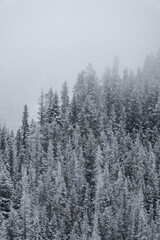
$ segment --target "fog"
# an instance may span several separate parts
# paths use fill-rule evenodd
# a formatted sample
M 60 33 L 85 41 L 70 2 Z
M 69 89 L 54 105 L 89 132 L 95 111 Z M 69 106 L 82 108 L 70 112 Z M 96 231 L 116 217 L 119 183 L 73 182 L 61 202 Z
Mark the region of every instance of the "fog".
M 118 56 L 121 70 L 127 67 L 136 71 L 138 66 L 142 67 L 146 55 L 152 53 L 156 53 L 160 46 L 160 1 L 156 0 L 61 0 L 1 0 L 0 3 L 0 122 L 5 124 L 10 128 L 16 129 L 20 123 L 24 104 L 28 104 L 31 117 L 35 118 L 37 111 L 37 101 L 42 88 L 46 91 L 51 85 L 54 90 L 60 90 L 62 84 L 66 80 L 71 90 L 74 84 L 78 73 L 85 68 L 88 63 L 92 63 L 100 79 L 107 66 L 111 66 L 115 56 Z

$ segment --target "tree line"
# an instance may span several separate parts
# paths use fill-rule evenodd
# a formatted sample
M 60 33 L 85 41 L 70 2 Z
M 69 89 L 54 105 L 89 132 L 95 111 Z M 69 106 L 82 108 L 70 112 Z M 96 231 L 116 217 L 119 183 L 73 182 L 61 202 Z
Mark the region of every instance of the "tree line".
M 45 94 L 42 90 L 39 100 L 38 120 L 29 122 L 28 105 L 24 106 L 21 125 L 16 133 L 2 126 L 0 128 L 0 239 L 9 240 L 50 240 L 119 240 L 123 239 L 130 240 L 160 240 L 160 234 L 160 52 L 155 55 L 147 56 L 143 68 L 137 70 L 136 74 L 125 69 L 121 77 L 118 68 L 118 59 L 114 61 L 112 69 L 107 69 L 101 80 L 97 78 L 95 70 L 90 64 L 78 75 L 71 100 L 69 98 L 67 83 L 63 84 L 60 96 L 52 88 Z

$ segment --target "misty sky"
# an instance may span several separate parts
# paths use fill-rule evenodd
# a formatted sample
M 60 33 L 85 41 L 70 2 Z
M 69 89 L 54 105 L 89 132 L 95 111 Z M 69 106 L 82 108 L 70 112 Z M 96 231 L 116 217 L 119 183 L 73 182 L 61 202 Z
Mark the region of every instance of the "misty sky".
M 35 117 L 37 110 L 37 101 L 42 88 L 46 91 L 51 85 L 54 90 L 60 90 L 63 83 L 66 80 L 71 88 L 75 82 L 79 72 L 85 68 L 88 63 L 92 63 L 99 78 L 107 66 L 111 66 L 115 56 L 119 56 L 120 68 L 122 69 L 126 67 L 135 70 L 138 66 L 142 67 L 145 56 L 151 52 L 156 53 L 160 46 L 160 0 L 0 0 L 0 122 L 5 122 L 9 128 L 16 128 L 20 123 L 24 104 L 27 103 L 29 107 L 30 115 Z

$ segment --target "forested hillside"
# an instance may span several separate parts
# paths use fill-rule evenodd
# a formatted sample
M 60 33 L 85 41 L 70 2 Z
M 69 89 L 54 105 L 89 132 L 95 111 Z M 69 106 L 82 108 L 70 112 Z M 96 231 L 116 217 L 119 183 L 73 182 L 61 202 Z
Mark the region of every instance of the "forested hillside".
M 78 75 L 71 100 L 69 100 L 67 83 L 64 83 L 60 96 L 51 89 L 46 93 L 41 93 L 39 101 L 38 121 L 28 122 L 28 108 L 25 104 L 21 125 L 16 134 L 1 125 L 0 132 L 0 240 L 7 240 L 94 240 L 160 240 L 160 52 L 155 56 L 148 56 L 145 61 L 144 66 L 135 73 L 124 70 L 122 77 L 118 73 L 118 61 L 115 60 L 112 69 L 108 69 L 101 80 L 97 79 L 95 71 L 90 65 Z

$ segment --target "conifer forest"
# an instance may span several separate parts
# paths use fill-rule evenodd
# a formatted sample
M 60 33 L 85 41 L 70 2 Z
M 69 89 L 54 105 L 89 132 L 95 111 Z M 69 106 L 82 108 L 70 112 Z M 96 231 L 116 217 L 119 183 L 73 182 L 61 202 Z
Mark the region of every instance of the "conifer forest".
M 0 126 L 0 240 L 160 240 L 160 51 L 155 55 L 148 55 L 145 60 L 144 66 L 135 73 L 126 69 L 120 74 L 118 68 L 118 59 L 114 61 L 112 68 L 106 70 L 100 80 L 90 63 L 84 71 L 79 73 L 74 87 L 72 97 L 69 97 L 67 82 L 63 84 L 61 92 L 57 93 L 53 87 L 47 92 L 41 92 L 38 102 L 39 109 L 37 114 L 38 120 L 29 121 L 29 114 L 28 105 L 24 106 L 21 125 L 15 133 L 4 126 Z

